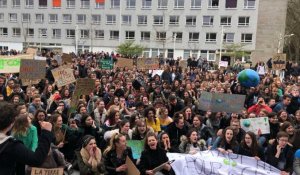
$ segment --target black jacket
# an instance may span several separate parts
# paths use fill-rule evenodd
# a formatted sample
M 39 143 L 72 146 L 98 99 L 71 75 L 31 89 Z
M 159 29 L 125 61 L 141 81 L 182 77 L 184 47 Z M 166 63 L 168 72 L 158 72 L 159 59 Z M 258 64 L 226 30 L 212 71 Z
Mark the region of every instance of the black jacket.
M 183 128 L 184 129 L 180 129 L 177 127 L 176 126 L 175 122 L 173 122 L 169 124 L 166 131 L 169 135 L 170 140 L 172 148 L 173 146 L 177 151 L 178 152 L 179 152 L 179 148 L 178 150 L 179 145 L 181 142 L 180 143 L 180 138 L 182 135 L 186 135 L 188 131 L 188 128 L 185 124 Z
M 44 161 L 48 154 L 50 146 L 50 144 L 53 138 L 53 136 L 51 132 L 44 130 L 42 130 L 41 135 L 39 138 L 38 146 L 35 152 L 33 152 L 27 148 L 25 147 L 23 143 L 14 139 L 9 139 L 3 142 L 1 142 L 5 139 L 0 140 L 0 170 L 0 174 L 7 175 L 14 175 L 16 170 L 16 172 L 22 172 L 22 170 L 15 169 L 16 165 L 18 167 L 23 167 L 16 164 L 21 165 L 27 165 L 35 167 L 40 166 Z

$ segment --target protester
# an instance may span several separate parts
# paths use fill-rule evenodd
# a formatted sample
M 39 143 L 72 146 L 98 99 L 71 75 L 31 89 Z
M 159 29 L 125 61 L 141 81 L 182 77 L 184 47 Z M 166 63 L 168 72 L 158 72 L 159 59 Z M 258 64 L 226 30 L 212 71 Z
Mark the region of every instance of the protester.
M 190 129 L 187 134 L 186 137 L 184 136 L 181 137 L 181 142 L 179 146 L 179 149 L 181 153 L 195 154 L 200 151 L 204 151 L 207 150 L 206 144 L 205 140 L 202 139 L 198 140 L 198 134 L 196 129 Z

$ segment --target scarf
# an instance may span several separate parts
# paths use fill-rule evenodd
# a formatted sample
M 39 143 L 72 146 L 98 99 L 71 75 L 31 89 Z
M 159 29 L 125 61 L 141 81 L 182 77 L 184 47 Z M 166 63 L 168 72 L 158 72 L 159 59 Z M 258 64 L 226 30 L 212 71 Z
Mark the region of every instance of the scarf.
M 83 147 L 80 151 L 80 153 L 82 157 L 83 161 L 86 165 L 90 165 L 91 166 L 93 171 L 95 172 L 99 171 L 98 170 L 97 166 L 100 164 L 101 160 L 101 151 L 99 148 L 95 148 L 98 150 L 95 152 L 100 154 L 96 154 L 96 158 L 92 158 L 92 164 L 88 164 L 90 163 L 88 162 L 90 158 L 89 152 L 84 148 Z

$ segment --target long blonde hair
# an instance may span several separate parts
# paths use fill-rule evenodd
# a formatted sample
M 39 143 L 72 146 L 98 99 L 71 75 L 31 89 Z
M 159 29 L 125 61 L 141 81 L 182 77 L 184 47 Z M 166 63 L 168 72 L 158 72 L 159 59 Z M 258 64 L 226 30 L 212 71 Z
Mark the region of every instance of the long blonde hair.
M 113 150 L 116 150 L 116 143 L 118 143 L 121 137 L 124 137 L 122 136 L 126 137 L 125 135 L 118 133 L 114 133 L 116 134 L 113 134 L 110 140 L 109 145 L 105 150 L 103 154 L 105 157 L 107 153 Z
M 14 126 L 12 130 L 13 135 L 16 136 L 26 136 L 28 128 L 29 128 L 30 124 L 28 120 L 28 115 L 24 114 L 20 115 L 16 118 Z

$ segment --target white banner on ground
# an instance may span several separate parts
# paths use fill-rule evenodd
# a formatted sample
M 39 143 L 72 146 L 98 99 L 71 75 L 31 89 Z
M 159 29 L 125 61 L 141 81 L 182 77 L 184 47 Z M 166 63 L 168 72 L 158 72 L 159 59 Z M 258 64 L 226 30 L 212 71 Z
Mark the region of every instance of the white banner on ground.
M 262 161 L 259 161 L 251 157 L 244 156 L 235 154 L 223 154 L 217 151 L 203 151 L 193 155 L 188 154 L 170 153 L 167 154 L 169 160 L 175 160 L 171 165 L 177 175 L 205 175 L 209 174 L 228 175 L 252 175 L 256 174 L 263 175 L 276 175 L 280 174 L 280 170 Z

